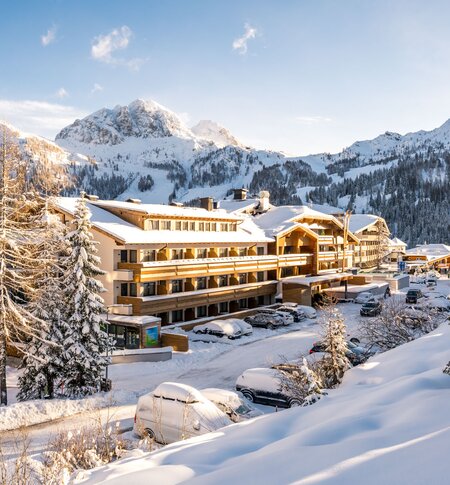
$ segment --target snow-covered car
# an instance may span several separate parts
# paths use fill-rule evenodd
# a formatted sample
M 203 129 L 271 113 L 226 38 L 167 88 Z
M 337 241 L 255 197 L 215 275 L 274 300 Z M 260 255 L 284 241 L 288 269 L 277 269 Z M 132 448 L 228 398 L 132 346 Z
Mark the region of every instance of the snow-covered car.
M 277 315 L 281 317 L 284 321 L 285 323 L 283 324 L 288 325 L 294 322 L 294 318 L 292 314 L 288 312 L 280 311 L 278 309 L 266 308 L 261 308 L 263 309 L 258 309 L 258 313 L 260 314 Z
M 355 303 L 362 304 L 366 303 L 370 301 L 375 301 L 375 299 L 374 295 L 370 292 L 361 292 L 354 300 Z
M 438 310 L 436 311 L 450 312 L 450 301 L 446 299 L 442 298 L 430 298 L 425 302 L 423 303 L 423 307 L 425 307 L 431 309 Z
M 188 385 L 170 382 L 164 382 L 153 391 L 139 398 L 136 409 L 134 424 L 134 432 L 140 436 L 147 436 L 164 445 L 214 431 L 232 423 L 230 419 L 198 390 Z
M 236 323 L 229 320 L 214 320 L 194 327 L 193 332 L 197 334 L 206 334 L 213 335 L 219 337 L 226 337 L 230 339 L 235 339 L 240 337 L 244 334 L 242 334 L 241 326 Z
M 251 325 L 246 322 L 242 319 L 234 318 L 227 318 L 226 321 L 236 325 L 241 329 L 241 332 L 243 336 L 250 335 L 253 333 L 253 329 Z
M 293 318 L 295 323 L 300 321 L 306 318 L 304 313 L 299 309 L 295 307 L 280 305 L 277 309 L 278 312 L 285 312 L 291 314 Z
M 253 327 L 261 327 L 271 329 L 278 327 L 285 326 L 286 324 L 284 319 L 279 315 L 275 313 L 271 314 L 258 313 L 247 317 L 243 320 L 248 323 Z
M 298 305 L 297 308 L 304 313 L 305 317 L 308 319 L 313 319 L 317 318 L 317 312 L 315 308 L 309 306 L 303 305 Z
M 382 309 L 382 307 L 381 302 L 373 300 L 375 301 L 370 301 L 363 304 L 360 309 L 360 316 L 366 316 L 371 317 L 376 316 L 380 314 Z
M 201 390 L 201 393 L 209 400 L 213 403 L 222 411 L 234 422 L 238 422 L 262 415 L 263 413 L 257 409 L 244 397 L 242 393 L 216 388 L 207 388 Z
M 302 404 L 300 400 L 293 397 L 286 391 L 282 389 L 280 372 L 275 369 L 265 368 L 252 368 L 245 371 L 236 379 L 236 390 L 242 392 L 245 398 L 252 402 L 274 406 L 283 407 L 287 408 L 299 406 Z
M 358 365 L 366 361 L 373 353 L 361 346 L 356 344 L 350 340 L 346 341 L 347 349 L 346 356 L 352 365 Z M 310 354 L 319 353 L 326 353 L 324 343 L 319 341 L 320 342 L 315 342 L 309 352 Z

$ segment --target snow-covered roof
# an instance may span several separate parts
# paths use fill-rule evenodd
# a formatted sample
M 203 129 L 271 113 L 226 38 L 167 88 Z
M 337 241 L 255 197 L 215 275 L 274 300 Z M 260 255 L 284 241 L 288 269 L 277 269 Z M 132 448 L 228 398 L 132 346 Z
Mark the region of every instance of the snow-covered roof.
M 256 226 L 250 217 L 242 216 L 238 218 L 242 223 L 238 224 L 237 231 L 223 232 L 199 231 L 144 230 L 137 226 L 126 221 L 106 210 L 97 205 L 99 204 L 86 201 L 87 206 L 91 212 L 91 222 L 93 227 L 109 235 L 123 244 L 174 244 L 179 243 L 183 245 L 201 243 L 201 244 L 222 243 L 230 244 L 266 242 L 270 242 L 273 240 L 268 238 L 262 230 Z M 70 214 L 74 214 L 77 198 L 63 197 L 57 199 L 56 204 L 59 209 Z
M 388 243 L 389 246 L 402 246 L 406 247 L 407 245 L 406 243 L 401 240 L 397 237 L 394 238 L 389 240 Z
M 237 212 L 237 213 L 245 211 L 247 209 L 256 207 L 260 203 L 259 199 L 256 198 L 252 199 L 239 200 L 231 199 L 230 200 L 226 199 L 219 201 L 219 208 L 225 210 L 229 212 Z
M 379 216 L 368 214 L 351 214 L 349 222 L 349 230 L 354 233 L 360 232 L 376 223 L 380 218 Z
M 231 214 L 224 210 L 215 210 L 209 211 L 202 208 L 166 205 L 162 204 L 143 204 L 130 202 L 110 200 L 97 200 L 90 203 L 94 205 L 105 208 L 129 210 L 146 214 L 147 215 L 163 217 L 179 217 L 212 219 L 241 220 L 238 216 Z
M 312 284 L 329 281 L 333 281 L 340 280 L 353 276 L 353 274 L 345 272 L 343 273 L 330 273 L 314 276 L 295 276 L 282 278 L 281 281 L 285 283 L 291 283 L 298 284 L 306 286 L 310 286 Z
M 313 210 L 323 213 L 331 215 L 340 215 L 345 213 L 345 210 L 340 208 L 336 207 L 326 204 L 316 204 L 312 203 L 307 205 Z
M 428 261 L 432 261 L 446 257 L 450 257 L 450 246 L 443 244 L 428 244 L 419 246 L 406 250 L 406 254 L 410 256 L 425 256 Z

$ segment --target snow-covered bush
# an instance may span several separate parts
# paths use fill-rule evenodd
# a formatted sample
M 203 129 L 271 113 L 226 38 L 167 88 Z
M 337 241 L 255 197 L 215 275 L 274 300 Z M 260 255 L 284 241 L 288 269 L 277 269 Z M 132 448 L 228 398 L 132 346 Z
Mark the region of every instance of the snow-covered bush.
M 334 305 L 325 309 L 322 323 L 323 331 L 323 341 L 325 354 L 318 367 L 325 388 L 331 389 L 340 384 L 344 375 L 345 371 L 351 367 L 350 363 L 346 355 L 348 351 L 346 340 L 346 328 L 342 314 Z
M 359 328 L 361 336 L 367 343 L 371 347 L 376 350 L 383 351 L 392 349 L 402 344 L 406 343 L 434 330 L 442 322 L 442 316 L 436 311 L 428 308 L 426 311 L 409 309 L 404 303 L 395 298 L 391 298 L 386 301 L 379 316 L 370 319 L 366 319 L 362 321 Z
M 304 357 L 300 364 L 291 364 L 287 363 L 272 366 L 280 372 L 281 389 L 294 398 L 299 400 L 302 404 L 304 406 L 312 404 L 321 398 L 324 393 L 322 389 L 322 382 L 320 377 L 308 363 Z

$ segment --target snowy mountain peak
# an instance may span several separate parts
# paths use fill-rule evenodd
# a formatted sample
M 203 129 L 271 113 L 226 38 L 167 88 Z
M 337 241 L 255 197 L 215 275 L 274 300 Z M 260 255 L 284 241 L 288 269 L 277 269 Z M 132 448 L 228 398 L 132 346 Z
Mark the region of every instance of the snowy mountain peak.
M 76 121 L 64 129 L 56 136 L 56 140 L 66 140 L 79 143 L 99 145 L 117 145 L 124 142 L 128 138 L 164 138 L 174 136 L 183 138 L 192 136 L 190 131 L 175 113 L 151 100 L 147 101 L 138 99 L 125 106 L 116 105 L 113 109 L 104 108 L 82 119 Z
M 202 120 L 197 124 L 190 129 L 194 134 L 200 138 L 210 141 L 214 143 L 220 148 L 230 145 L 237 146 L 242 146 L 242 144 L 232 135 L 230 131 L 213 121 L 209 120 Z

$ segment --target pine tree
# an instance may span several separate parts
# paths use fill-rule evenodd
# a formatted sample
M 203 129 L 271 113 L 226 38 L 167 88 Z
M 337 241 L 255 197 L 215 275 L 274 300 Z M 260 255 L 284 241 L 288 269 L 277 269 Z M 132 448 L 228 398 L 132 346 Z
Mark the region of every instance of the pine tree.
M 321 363 L 321 371 L 324 382 L 326 388 L 333 388 L 340 384 L 345 372 L 350 366 L 349 360 L 346 356 L 348 349 L 346 341 L 346 328 L 343 317 L 339 310 L 335 307 L 330 307 L 326 310 L 328 314 L 324 326 L 324 345 L 326 353 Z
M 40 333 L 43 338 L 32 337 L 27 344 L 22 366 L 25 370 L 19 379 L 20 392 L 17 396 L 18 400 L 36 399 L 46 397 L 54 397 L 55 386 L 59 382 L 63 366 L 61 357 L 63 338 L 66 329 L 66 325 L 63 297 L 63 291 L 61 258 L 64 253 L 65 247 L 64 234 L 65 226 L 53 212 L 53 199 L 49 198 L 45 207 L 43 218 L 46 227 L 40 248 L 40 253 L 45 265 L 45 269 L 37 281 L 37 289 L 35 297 L 30 304 L 30 312 L 45 324 L 40 326 Z
M 444 369 L 443 372 L 449 375 L 450 375 L 450 360 L 447 365 Z
M 42 263 L 36 251 L 36 241 L 39 241 L 40 215 L 40 200 L 36 193 L 30 190 L 27 183 L 27 166 L 21 155 L 17 146 L 8 141 L 4 129 L 0 151 L 0 405 L 7 405 L 6 370 L 6 358 L 7 344 L 14 345 L 33 337 L 39 338 L 38 330 L 40 326 L 45 324 L 34 316 L 28 309 L 28 304 L 35 292 L 36 279 L 42 267 Z
M 108 359 L 104 355 L 109 343 L 106 333 L 102 331 L 101 326 L 104 322 L 101 315 L 105 313 L 104 303 L 100 295 L 104 290 L 103 285 L 95 277 L 105 273 L 98 267 L 100 261 L 91 231 L 90 214 L 83 195 L 77 202 L 73 223 L 75 228 L 67 236 L 69 254 L 64 262 L 65 270 L 63 285 L 65 289 L 65 296 L 64 300 L 67 318 L 67 323 L 63 337 L 63 352 L 62 356 L 64 373 L 63 391 L 65 395 L 73 397 L 88 395 L 98 391 Z

